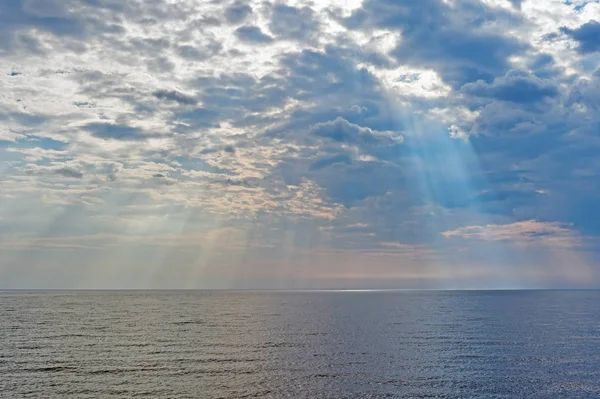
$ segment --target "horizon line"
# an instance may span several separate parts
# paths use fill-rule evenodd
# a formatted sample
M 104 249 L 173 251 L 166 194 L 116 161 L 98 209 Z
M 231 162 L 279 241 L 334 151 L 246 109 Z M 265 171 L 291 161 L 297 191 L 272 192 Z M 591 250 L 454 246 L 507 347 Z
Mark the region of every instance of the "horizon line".
M 521 287 L 519 288 L 305 288 L 297 289 L 275 288 L 0 288 L 0 292 L 113 292 L 117 291 L 130 292 L 149 292 L 154 291 L 161 292 L 186 291 L 190 292 L 194 291 L 215 292 L 303 292 L 344 292 L 351 293 L 384 292 L 428 291 L 447 292 L 451 292 L 468 291 L 472 292 L 501 291 L 595 291 L 600 290 L 600 287 Z

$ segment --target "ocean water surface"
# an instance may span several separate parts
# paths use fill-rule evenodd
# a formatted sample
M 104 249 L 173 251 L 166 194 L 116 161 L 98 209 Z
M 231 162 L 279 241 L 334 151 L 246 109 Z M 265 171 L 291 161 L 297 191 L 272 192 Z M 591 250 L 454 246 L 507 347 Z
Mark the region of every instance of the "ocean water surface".
M 142 291 L 70 292 L 11 292 L 0 292 L 0 398 L 70 398 L 151 397 L 162 398 L 600 398 L 600 291 L 408 291 L 340 292 Z

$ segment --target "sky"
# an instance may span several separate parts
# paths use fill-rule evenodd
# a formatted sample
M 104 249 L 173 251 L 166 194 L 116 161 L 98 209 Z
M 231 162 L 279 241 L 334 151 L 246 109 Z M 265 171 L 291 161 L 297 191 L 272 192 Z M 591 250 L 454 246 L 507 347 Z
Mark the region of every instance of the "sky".
M 599 1 L 515 0 L 329 0 L 325 1 L 79 0 L 4 0 L 0 2 L 0 288 L 239 288 L 243 289 L 444 288 L 600 288 L 600 5 Z

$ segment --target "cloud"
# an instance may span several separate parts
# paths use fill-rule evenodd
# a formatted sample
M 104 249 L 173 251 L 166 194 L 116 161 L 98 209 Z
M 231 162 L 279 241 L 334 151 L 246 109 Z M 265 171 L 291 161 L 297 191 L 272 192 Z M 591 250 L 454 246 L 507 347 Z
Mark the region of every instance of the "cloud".
M 87 18 L 80 18 L 78 11 L 87 8 L 82 4 L 77 7 L 69 7 L 63 2 L 51 0 L 47 1 L 33 0 L 17 0 L 5 2 L 0 6 L 0 33 L 2 37 L 0 41 L 0 48 L 12 52 L 25 50 L 37 54 L 45 54 L 45 47 L 40 36 L 32 35 L 28 28 L 34 27 L 42 32 L 52 35 L 54 39 L 62 39 L 63 46 L 67 48 L 85 50 L 84 46 L 77 47 L 71 40 L 75 40 L 79 38 L 89 38 L 93 36 L 110 36 L 123 33 L 125 28 L 117 22 L 108 20 L 101 17 L 103 13 L 100 7 L 96 8 L 96 13 Z M 90 8 L 94 8 L 94 2 L 90 2 Z
M 424 0 L 420 2 L 369 0 L 350 2 L 221 2 L 26 0 L 0 3 L 0 197 L 3 208 L 0 234 L 90 237 L 77 251 L 98 250 L 102 235 L 173 237 L 191 243 L 168 254 L 129 250 L 107 254 L 104 263 L 130 265 L 132 274 L 147 276 L 148 266 L 186 251 L 189 263 L 211 248 L 194 249 L 193 242 L 207 226 L 228 226 L 247 233 L 234 238 L 267 246 L 275 252 L 254 252 L 245 259 L 220 254 L 214 264 L 249 265 L 282 278 L 281 265 L 289 265 L 290 274 L 306 282 L 301 260 L 323 266 L 339 259 L 353 259 L 351 276 L 364 280 L 369 273 L 435 281 L 437 271 L 463 265 L 461 278 L 476 275 L 499 277 L 490 271 L 526 263 L 529 276 L 545 276 L 536 265 L 559 262 L 542 253 L 553 245 L 572 259 L 599 252 L 590 244 L 600 235 L 598 137 L 600 122 L 599 72 L 593 40 L 597 7 L 593 3 Z M 340 282 L 344 275 L 342 263 L 324 271 L 309 269 L 312 274 Z M 421 274 L 417 261 L 405 274 L 398 269 L 420 255 L 434 266 Z M 376 258 L 380 262 L 374 271 L 359 268 Z M 567 276 L 557 272 L 546 282 L 554 284 Z M 55 258 L 56 270 L 65 270 L 65 259 Z M 122 238 L 123 248 L 133 249 L 137 244 Z M 23 252 L 19 265 L 35 261 Z M 0 267 L 14 261 L 1 254 Z M 201 273 L 197 265 L 184 271 Z M 306 256 L 318 248 L 319 257 Z
M 310 166 L 310 170 L 317 170 L 333 165 L 337 163 L 351 164 L 352 160 L 351 156 L 347 154 L 341 154 L 337 155 L 321 157 L 313 161 Z
M 600 110 L 600 70 L 599 69 L 590 79 L 586 78 L 581 79 L 574 84 L 569 95 L 569 103 L 576 106 L 580 105 L 592 110 Z
M 193 128 L 217 126 L 217 121 L 218 116 L 217 112 L 204 108 L 200 107 L 189 110 L 182 110 L 175 113 L 175 117 L 177 122 L 183 123 Z
M 570 248 L 579 244 L 579 240 L 569 227 L 569 225 L 555 222 L 541 222 L 533 220 L 529 220 L 501 225 L 497 225 L 493 224 L 480 226 L 468 226 L 440 233 L 446 238 L 459 238 L 471 240 L 500 241 L 509 241 L 519 245 L 526 245 L 534 243 L 544 243 L 556 247 L 566 247 Z
M 31 165 L 25 169 L 25 173 L 36 175 L 57 175 L 69 178 L 82 179 L 84 175 L 82 171 L 74 167 L 68 166 L 64 166 L 60 165 L 47 166 Z
M 272 33 L 276 35 L 278 39 L 308 40 L 314 37 L 319 31 L 319 22 L 314 11 L 309 7 L 298 8 L 279 3 L 274 5 L 272 9 L 272 13 L 269 28 Z
M 73 168 L 65 167 L 62 168 L 54 169 L 54 173 L 67 177 L 75 178 L 80 179 L 83 177 L 83 173 Z
M 177 184 L 177 180 L 168 177 L 160 173 L 157 173 L 152 176 L 153 181 L 157 184 L 160 185 L 171 186 Z
M 109 123 L 101 123 L 95 122 L 82 126 L 82 129 L 90 132 L 93 136 L 107 140 L 109 139 L 134 141 L 139 140 L 143 140 L 153 136 L 152 134 L 148 134 L 141 129 L 125 125 L 120 125 Z
M 183 105 L 195 105 L 198 101 L 193 97 L 174 90 L 157 90 L 152 94 L 159 99 L 167 100 L 176 102 Z
M 231 145 L 228 145 L 224 147 L 223 151 L 225 151 L 227 153 L 235 153 L 235 147 Z
M 567 27 L 561 27 L 560 31 L 570 37 L 577 42 L 577 51 L 584 54 L 600 51 L 600 22 L 594 20 L 589 22 L 588 22 L 575 29 L 571 29 Z
M 474 83 L 467 83 L 460 89 L 464 92 L 477 97 L 492 98 L 497 100 L 506 101 L 517 103 L 529 103 L 539 101 L 557 96 L 559 92 L 556 84 L 551 81 L 542 79 L 525 71 L 509 70 L 504 76 L 497 78 L 490 84 L 480 80 Z
M 501 21 L 509 27 L 517 21 L 513 16 L 499 9 L 493 9 L 472 1 L 454 3 L 438 0 L 428 0 L 416 3 L 393 2 L 373 0 L 366 0 L 360 9 L 355 11 L 343 21 L 347 27 L 365 29 L 374 28 L 400 30 L 402 37 L 400 43 L 389 53 L 401 63 L 412 65 L 422 68 L 432 68 L 438 72 L 446 82 L 458 87 L 466 83 L 481 80 L 487 81 L 509 69 L 509 57 L 523 51 L 528 46 L 491 28 L 485 21 Z
M 243 41 L 253 43 L 269 43 L 273 41 L 272 37 L 264 33 L 259 27 L 255 26 L 251 26 L 247 25 L 248 26 L 243 26 L 236 29 L 235 33 L 238 38 Z
M 243 21 L 252 13 L 252 9 L 249 5 L 241 3 L 236 3 L 235 5 L 228 7 L 225 11 L 225 15 L 228 22 L 233 23 L 239 23 Z
M 221 51 L 223 47 L 221 43 L 208 39 L 200 45 L 182 45 L 177 47 L 176 51 L 178 55 L 187 60 L 203 61 L 211 58 L 216 55 Z
M 329 139 L 335 142 L 350 144 L 355 144 L 361 146 L 388 146 L 402 143 L 403 137 L 392 132 L 383 132 L 375 131 L 369 128 L 360 126 L 349 122 L 341 117 L 339 117 L 334 120 L 316 124 L 311 128 L 311 133 L 317 136 Z
M 513 7 L 519 10 L 521 10 L 521 5 L 522 7 L 523 0 L 509 0 L 509 1 Z

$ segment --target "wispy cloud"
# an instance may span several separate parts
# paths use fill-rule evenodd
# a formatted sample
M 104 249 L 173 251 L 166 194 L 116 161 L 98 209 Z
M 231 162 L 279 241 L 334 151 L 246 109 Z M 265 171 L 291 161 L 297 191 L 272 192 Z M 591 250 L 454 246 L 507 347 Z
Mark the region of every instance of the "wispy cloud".
M 572 226 L 561 223 L 551 222 L 541 222 L 533 220 L 524 221 L 501 225 L 494 224 L 478 226 L 468 226 L 440 233 L 447 238 L 458 238 L 491 241 L 505 241 L 513 243 L 517 245 L 524 245 L 537 244 L 541 243 L 555 247 L 565 247 L 572 248 L 581 244 L 581 239 L 570 228 Z

